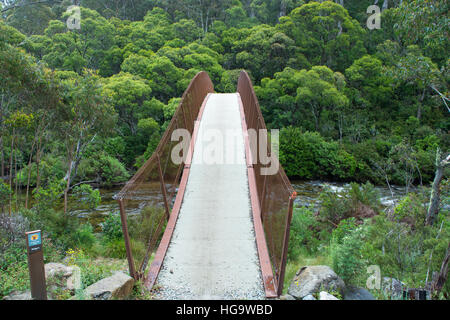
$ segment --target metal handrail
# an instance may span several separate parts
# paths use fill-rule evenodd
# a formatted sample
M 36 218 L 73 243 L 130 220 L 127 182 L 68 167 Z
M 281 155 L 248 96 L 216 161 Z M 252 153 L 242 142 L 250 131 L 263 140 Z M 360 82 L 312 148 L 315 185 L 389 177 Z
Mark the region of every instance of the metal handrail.
M 273 274 L 276 281 L 276 286 L 277 294 L 280 295 L 282 291 L 286 265 L 288 244 L 293 208 L 293 204 L 296 194 L 280 163 L 276 175 L 261 175 L 261 168 L 266 167 L 260 161 L 259 157 L 257 156 L 253 160 L 253 164 L 257 193 L 267 246 L 271 261 Z M 251 80 L 247 72 L 242 71 L 239 78 L 237 91 L 240 94 L 243 106 L 247 128 L 256 130 L 257 134 L 255 143 L 250 143 L 250 148 L 253 155 L 259 155 L 260 138 L 259 131 L 267 129 Z M 269 142 L 267 145 L 267 154 L 271 155 L 271 147 Z M 275 157 L 271 161 L 279 161 Z
M 214 92 L 213 83 L 206 72 L 200 72 L 192 80 L 183 95 L 178 107 L 154 153 L 127 183 L 116 196 L 119 205 L 126 250 L 130 273 L 135 279 L 146 279 L 146 270 L 151 257 L 163 235 L 166 224 L 170 220 L 170 230 L 174 227 L 171 217 L 176 218 L 172 211 L 179 210 L 180 203 L 174 207 L 173 202 L 178 189 L 183 172 L 188 170 L 189 164 L 184 162 L 175 166 L 169 158 L 174 144 L 171 140 L 173 131 L 177 129 L 187 129 L 192 136 L 199 113 L 201 107 L 209 93 Z M 274 175 L 269 176 L 261 174 L 261 168 L 265 167 L 257 156 L 252 166 L 254 171 L 255 191 L 260 209 L 260 217 L 263 225 L 264 233 L 276 288 L 276 292 L 279 296 L 282 291 L 286 265 L 287 251 L 294 199 L 296 195 L 282 167 L 278 164 L 279 171 Z M 250 78 L 246 72 L 242 71 L 239 78 L 237 91 L 240 95 L 247 129 L 266 130 L 266 126 Z M 157 253 L 154 263 L 154 271 L 146 282 L 151 287 L 155 280 L 165 252 Z M 142 197 L 142 192 L 147 195 L 152 192 L 157 192 L 157 199 L 162 198 L 162 203 L 156 203 L 146 206 L 148 199 Z M 250 144 L 251 153 L 258 155 L 258 149 L 260 137 L 258 133 L 256 144 Z M 164 236 L 164 247 L 167 247 L 170 236 Z M 270 155 L 270 143 L 266 152 Z M 157 210 L 146 210 L 156 206 Z M 268 269 L 270 274 L 270 265 Z
M 145 278 L 145 274 L 151 255 L 154 251 L 164 231 L 164 227 L 170 217 L 174 198 L 185 163 L 175 164 L 169 160 L 174 143 L 171 139 L 173 131 L 177 129 L 187 129 L 192 136 L 196 120 L 201 106 L 206 96 L 215 90 L 208 73 L 201 71 L 191 81 L 182 98 L 165 132 L 153 154 L 127 183 L 116 196 L 119 205 L 123 232 L 130 274 L 136 279 Z M 139 203 L 135 213 L 128 213 L 137 206 L 132 199 L 142 197 L 139 190 L 151 190 L 155 193 L 155 185 L 161 189 L 156 191 L 164 202 L 158 204 L 160 210 L 145 212 L 146 207 Z M 130 231 L 129 220 L 130 216 L 134 216 L 137 226 Z M 148 207 L 155 207 L 154 203 Z

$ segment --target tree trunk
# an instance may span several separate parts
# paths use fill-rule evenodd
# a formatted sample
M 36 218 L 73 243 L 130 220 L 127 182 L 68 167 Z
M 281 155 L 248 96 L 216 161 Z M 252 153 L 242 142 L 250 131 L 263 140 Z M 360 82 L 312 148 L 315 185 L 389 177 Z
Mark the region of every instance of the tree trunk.
M 286 2 L 283 0 L 282 0 L 280 4 L 279 18 L 283 16 L 286 16 Z
M 318 108 L 317 108 L 313 105 L 311 105 L 311 108 L 315 123 L 315 127 L 317 132 L 319 132 L 319 120 L 320 114 L 318 110 Z
M 0 137 L 0 142 L 1 158 L 1 177 L 4 177 L 5 176 L 4 157 L 4 152 L 3 141 L 3 137 Z
M 42 140 L 41 142 L 42 137 L 39 137 L 39 140 L 36 153 L 36 187 L 36 191 L 39 190 L 40 184 L 40 169 L 39 171 L 40 165 L 40 158 L 41 146 Z
M 445 284 L 447 280 L 448 272 L 448 266 L 450 258 L 450 242 L 444 258 L 444 259 L 442 263 L 440 271 L 438 275 L 434 281 L 431 287 L 434 294 L 437 295 L 439 294 Z
M 33 153 L 35 146 L 37 138 L 36 136 L 35 138 L 33 141 L 33 142 L 29 159 L 28 166 L 28 170 L 27 175 L 28 173 L 27 180 L 26 193 L 25 204 L 25 208 L 28 209 L 28 205 L 29 191 L 31 175 L 31 168 Z
M 425 95 L 425 91 L 427 90 L 423 89 L 421 96 L 419 100 L 419 102 L 417 110 L 417 118 L 420 122 L 421 116 L 421 106 L 423 102 Z
M 15 134 L 15 130 L 13 127 L 13 133 L 11 139 L 10 159 L 9 170 L 9 186 L 10 190 L 13 190 L 12 185 L 13 166 L 13 162 L 12 164 L 13 158 L 14 139 Z M 11 217 L 12 213 L 12 191 L 9 196 L 9 214 Z
M 73 165 L 72 156 L 70 156 L 69 159 L 69 166 L 68 171 L 66 175 L 67 181 L 66 188 L 64 191 L 64 211 L 65 215 L 67 213 L 68 201 L 68 193 L 70 189 L 71 177 L 72 169 Z
M 16 197 L 15 200 L 15 212 L 17 212 L 18 202 L 18 183 L 17 178 L 18 180 L 17 169 L 17 144 L 18 146 L 17 136 L 16 138 L 14 150 L 14 164 L 15 180 L 14 178 L 15 192 Z
M 4 155 L 4 147 L 3 136 L 0 136 L 0 141 L 1 159 L 1 177 L 4 177 L 5 175 Z M 0 133 L 2 133 L 3 125 L 2 126 L 3 120 L 3 102 L 4 96 L 2 93 L 1 98 L 2 98 L 0 102 Z
M 429 206 L 426 219 L 426 225 L 432 225 L 435 221 L 438 214 L 440 201 L 440 184 L 443 178 L 444 170 L 445 166 L 449 163 L 450 157 L 449 155 L 445 160 L 441 160 L 441 153 L 438 147 L 436 154 L 436 168 L 435 177 L 433 181 L 431 193 L 430 198 Z

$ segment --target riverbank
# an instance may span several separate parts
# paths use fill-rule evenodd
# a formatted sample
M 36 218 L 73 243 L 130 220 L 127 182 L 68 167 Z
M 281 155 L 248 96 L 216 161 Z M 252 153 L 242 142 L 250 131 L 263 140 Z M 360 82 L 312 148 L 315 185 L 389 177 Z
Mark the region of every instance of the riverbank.
M 317 210 L 320 205 L 320 193 L 328 187 L 333 191 L 340 192 L 349 187 L 350 183 L 314 180 L 309 181 L 291 180 L 291 183 L 298 195 L 295 201 L 295 207 L 305 207 Z M 111 213 L 119 213 L 119 208 L 117 202 L 114 197 L 121 189 L 120 187 L 109 189 L 100 189 L 100 193 L 102 200 L 100 205 L 93 210 L 76 208 L 80 201 L 71 201 L 71 213 L 90 223 L 96 232 L 100 232 L 101 228 L 100 223 Z M 406 187 L 393 185 L 390 190 L 387 186 L 375 186 L 375 188 L 380 195 L 380 202 L 385 207 L 391 207 L 406 195 Z M 158 189 L 153 190 L 149 190 L 146 199 L 151 199 L 154 201 L 163 201 L 162 196 Z M 409 192 L 417 192 L 417 187 L 413 187 Z

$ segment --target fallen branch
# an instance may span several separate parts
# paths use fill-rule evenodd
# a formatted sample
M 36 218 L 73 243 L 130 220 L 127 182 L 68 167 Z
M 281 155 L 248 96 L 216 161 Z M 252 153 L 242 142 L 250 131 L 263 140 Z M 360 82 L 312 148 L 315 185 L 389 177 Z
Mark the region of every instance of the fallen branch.
M 98 179 L 95 180 L 85 181 L 84 181 L 77 183 L 73 185 L 68 189 L 71 190 L 76 187 L 83 184 L 98 183 Z

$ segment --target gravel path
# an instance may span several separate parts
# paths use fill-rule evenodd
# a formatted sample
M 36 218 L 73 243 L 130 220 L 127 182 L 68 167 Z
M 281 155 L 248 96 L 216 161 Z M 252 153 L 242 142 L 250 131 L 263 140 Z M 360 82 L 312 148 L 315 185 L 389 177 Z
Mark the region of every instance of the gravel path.
M 195 147 L 187 186 L 175 230 L 156 284 L 161 288 L 156 298 L 163 299 L 265 299 L 265 294 L 261 276 L 253 226 L 243 139 L 237 94 L 212 94 L 207 102 L 201 122 Z M 222 157 L 220 150 L 212 150 L 220 144 L 220 133 L 224 143 Z M 205 160 L 204 154 L 214 155 Z M 220 163 L 212 163 L 214 159 Z

